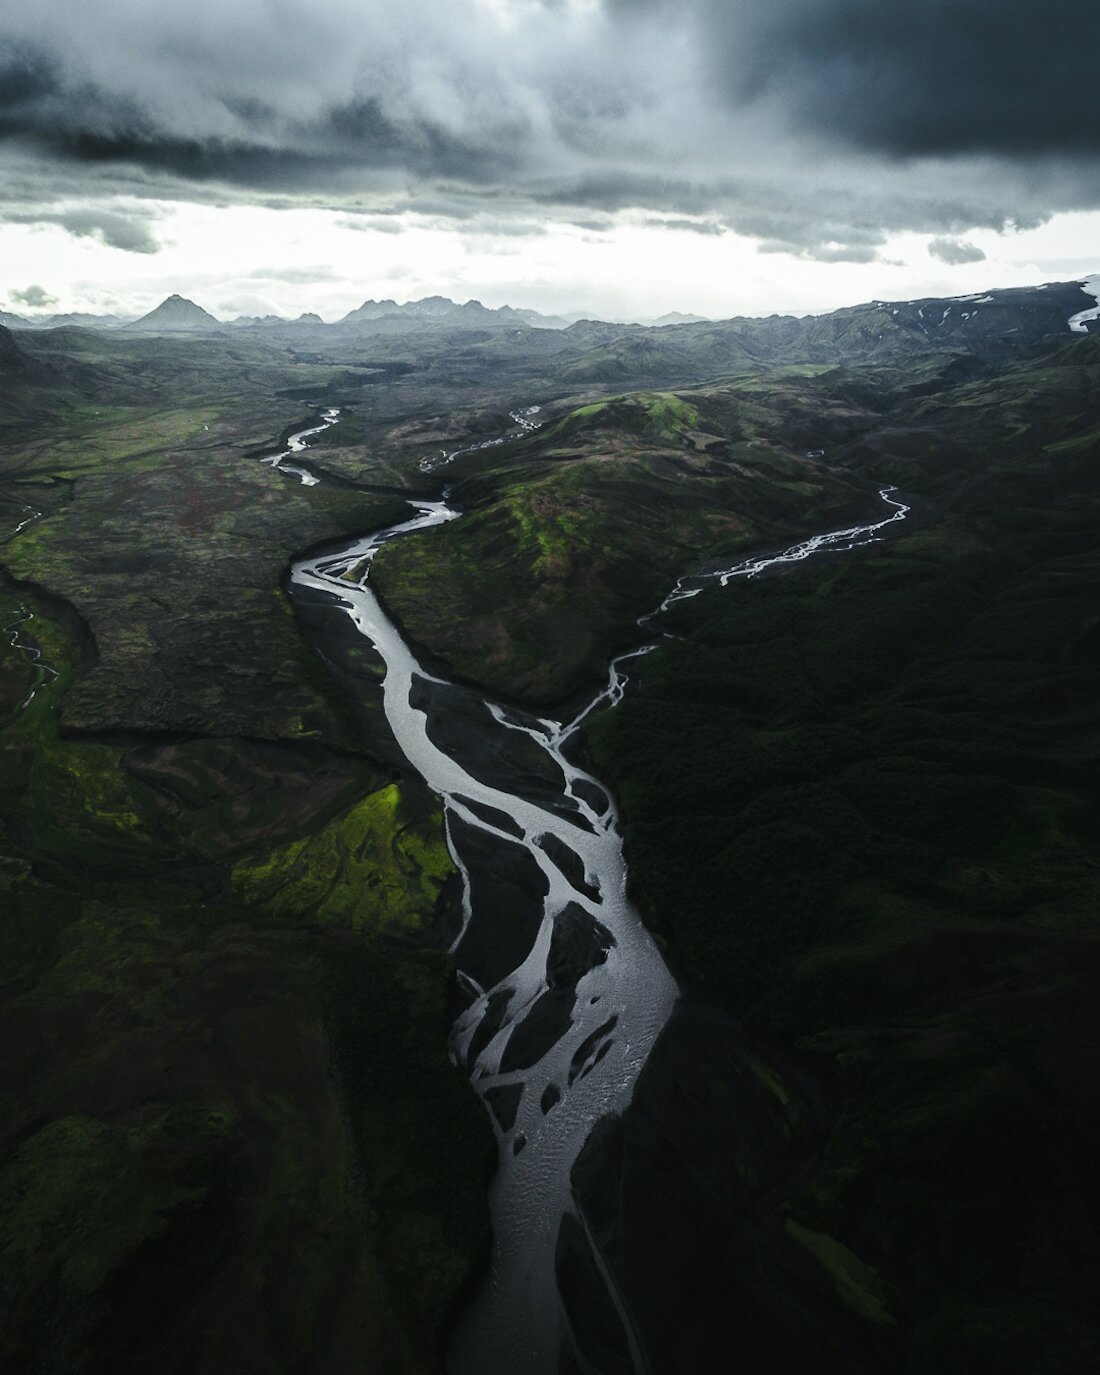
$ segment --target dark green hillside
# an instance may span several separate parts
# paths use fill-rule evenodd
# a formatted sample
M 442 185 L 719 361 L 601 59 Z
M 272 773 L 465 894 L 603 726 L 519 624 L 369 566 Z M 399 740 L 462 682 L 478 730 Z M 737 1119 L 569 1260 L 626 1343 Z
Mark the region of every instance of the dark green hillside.
M 0 461 L 0 625 L 7 627 L 0 653 L 0 1370 L 15 1372 L 277 1371 L 435 1370 L 458 1296 L 484 1263 L 489 1240 L 484 1188 L 495 1152 L 482 1109 L 446 1056 L 450 970 L 438 950 L 454 882 L 436 801 L 395 770 L 379 731 L 365 741 L 320 661 L 302 640 L 280 582 L 293 554 L 307 545 L 389 519 L 395 496 L 303 487 L 262 468 L 251 451 L 309 408 L 271 391 L 295 373 L 258 345 L 120 341 L 79 330 L 0 339 L 5 441 Z
M 467 511 L 462 520 L 385 549 L 376 561 L 376 585 L 412 638 L 464 676 L 513 698 L 537 703 L 560 699 L 604 677 L 609 651 L 637 640 L 636 619 L 657 604 L 681 571 L 700 559 L 720 556 L 806 529 L 811 520 L 838 520 L 873 508 L 867 489 L 844 472 L 807 458 L 802 446 L 834 431 L 873 424 L 874 414 L 844 400 L 834 416 L 810 369 L 782 372 L 764 381 L 677 392 L 634 393 L 584 405 L 551 424 L 536 438 L 496 458 L 478 456 L 455 464 L 452 500 Z
M 367 762 L 310 744 L 263 744 L 230 738 L 171 743 L 133 733 L 127 743 L 57 736 L 58 704 L 82 671 L 79 649 L 49 601 L 8 586 L 0 596 L 6 624 L 19 604 L 34 607 L 33 634 L 62 677 L 23 710 L 30 673 L 6 675 L 0 743 L 0 1023 L 3 1027 L 0 1204 L 4 1240 L 0 1284 L 3 1369 L 227 1371 L 257 1360 L 268 1370 L 346 1371 L 378 1356 L 395 1372 L 436 1369 L 441 1328 L 488 1243 L 482 1191 L 494 1151 L 481 1109 L 445 1056 L 447 967 L 429 948 L 450 866 L 433 800 Z
M 1032 365 L 895 406 L 881 426 L 838 452 L 838 459 L 936 498 L 941 511 L 887 545 L 681 602 L 665 621 L 678 638 L 639 667 L 639 692 L 591 725 L 588 739 L 597 772 L 614 780 L 625 814 L 633 891 L 682 972 L 766 1038 L 801 1056 L 831 1084 L 833 1118 L 816 1171 L 787 1197 L 793 1235 L 875 1271 L 904 1339 L 904 1371 L 1084 1370 L 1096 1362 L 1094 1302 L 1099 1045 L 1093 1015 L 1100 989 L 1097 748 L 1100 741 L 1100 558 L 1100 376 L 1095 341 L 1085 339 Z

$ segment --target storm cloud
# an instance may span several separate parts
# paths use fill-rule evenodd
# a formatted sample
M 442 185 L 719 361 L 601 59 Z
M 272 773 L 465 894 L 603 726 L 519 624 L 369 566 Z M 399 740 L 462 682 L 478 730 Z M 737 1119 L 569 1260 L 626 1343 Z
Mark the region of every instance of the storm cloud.
M 33 284 L 25 288 L 12 291 L 11 296 L 16 303 L 34 309 L 40 309 L 55 304 L 57 299 L 39 285 Z
M 131 253 L 155 254 L 160 246 L 144 220 L 132 218 L 101 208 L 77 207 L 58 209 L 43 206 L 35 209 L 12 209 L 0 208 L 0 220 L 8 223 L 57 226 L 76 238 L 95 238 L 107 246 Z
M 771 96 L 792 126 L 821 129 L 831 139 L 893 156 L 937 156 L 973 153 L 1016 156 L 1100 152 L 1100 112 L 1086 94 L 1087 67 L 1100 37 L 1100 10 L 1093 0 L 1054 0 L 1037 9 L 1033 0 L 835 0 L 705 0 L 699 7 L 718 74 L 731 103 Z
M 641 211 L 713 234 L 725 228 L 757 237 L 766 250 L 847 263 L 871 260 L 890 231 L 911 229 L 955 241 L 970 230 L 1036 223 L 1052 212 L 1100 206 L 1100 107 L 1085 94 L 1082 60 L 1100 47 L 1100 7 L 1091 0 L 1049 0 L 1038 17 L 1030 0 L 646 0 L 315 0 L 195 0 L 186 7 L 150 6 L 142 0 L 6 0 L 0 24 L 0 148 L 21 167 L 102 191 L 114 175 L 142 181 L 146 194 L 198 198 L 268 195 L 372 212 L 446 204 L 455 220 L 478 215 L 521 223 L 539 215 Z M 156 251 L 149 227 L 134 222 L 84 221 L 48 207 L 40 218 L 136 253 Z
M 929 241 L 928 250 L 932 256 L 949 265 L 957 265 L 982 261 L 987 257 L 980 247 L 962 240 L 939 237 Z

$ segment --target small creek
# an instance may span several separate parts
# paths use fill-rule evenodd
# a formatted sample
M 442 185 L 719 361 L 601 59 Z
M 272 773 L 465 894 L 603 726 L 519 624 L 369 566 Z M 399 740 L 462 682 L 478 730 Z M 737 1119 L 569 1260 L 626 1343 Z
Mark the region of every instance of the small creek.
M 9 644 L 34 669 L 34 679 L 28 692 L 16 709 L 19 714 L 29 708 L 39 695 L 59 677 L 59 671 L 45 659 L 38 645 L 24 637 L 24 629 L 29 628 L 36 616 L 24 603 L 19 608 L 16 618 L 1 628 Z M 42 517 L 44 513 L 31 506 L 27 506 L 23 509 L 28 512 L 7 538 L 12 539 Z

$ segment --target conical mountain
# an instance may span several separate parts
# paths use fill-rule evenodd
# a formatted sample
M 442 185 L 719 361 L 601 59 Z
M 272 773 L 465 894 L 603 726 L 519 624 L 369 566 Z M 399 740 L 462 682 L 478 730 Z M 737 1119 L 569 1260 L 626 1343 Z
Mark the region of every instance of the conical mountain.
M 131 324 L 126 328 L 148 332 L 204 332 L 221 328 L 221 322 L 195 303 L 174 293 L 148 314 Z

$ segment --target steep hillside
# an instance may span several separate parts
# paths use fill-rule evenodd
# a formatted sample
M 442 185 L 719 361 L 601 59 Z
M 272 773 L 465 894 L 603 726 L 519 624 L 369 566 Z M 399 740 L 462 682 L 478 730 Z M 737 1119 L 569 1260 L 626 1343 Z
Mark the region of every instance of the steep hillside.
M 638 692 L 591 725 L 587 739 L 597 771 L 614 779 L 625 815 L 633 891 L 684 976 L 748 1027 L 796 1134 L 774 1148 L 788 1175 L 754 1164 L 755 1214 L 729 1169 L 746 1156 L 746 1114 L 711 1113 L 700 1147 L 643 1080 L 634 1127 L 682 1143 L 691 1183 L 666 1186 L 659 1218 L 667 1247 L 704 1244 L 686 1203 L 692 1189 L 708 1189 L 718 1218 L 705 1233 L 747 1298 L 750 1280 L 734 1239 L 745 1226 L 757 1229 L 757 1303 L 778 1318 L 798 1255 L 828 1276 L 867 1332 L 836 1368 L 917 1373 L 1088 1369 L 1096 1355 L 1090 1275 L 1100 1203 L 1093 1166 L 1100 1124 L 1094 1006 L 1100 990 L 1097 788 L 1100 572 L 1094 534 L 1100 515 L 1100 341 L 1085 338 L 1032 363 L 890 406 L 885 422 L 836 450 L 836 460 L 935 500 L 888 544 L 760 582 L 738 582 L 678 605 L 660 623 L 676 638 L 637 666 Z M 782 1319 L 786 1335 L 767 1368 L 800 1371 L 815 1343 L 824 1352 L 839 1330 L 807 1311 Z M 692 1306 L 691 1327 L 702 1350 L 729 1338 L 728 1298 Z M 716 1070 L 677 1068 L 675 1038 L 654 1073 L 703 1076 L 700 1093 L 724 1101 Z M 832 1102 L 815 1142 L 806 1075 Z M 640 1295 L 655 1278 L 635 1262 L 623 1271 L 629 1294 Z
M 459 459 L 451 470 L 453 500 L 467 511 L 463 519 L 410 543 L 390 546 L 379 555 L 374 573 L 381 593 L 412 638 L 460 675 L 525 702 L 554 702 L 603 677 L 609 652 L 637 639 L 636 618 L 654 608 L 686 566 L 873 510 L 874 487 L 831 459 L 832 445 L 877 427 L 899 379 L 892 370 L 856 375 L 834 369 L 779 369 L 736 382 L 677 392 L 628 393 L 570 411 L 518 447 Z
M 1069 335 L 1069 319 L 1096 303 L 1077 281 L 1032 288 L 997 290 L 971 297 L 890 302 L 876 301 L 801 320 L 787 316 L 683 324 L 660 329 L 612 326 L 583 321 L 566 331 L 566 337 L 585 350 L 567 364 L 563 374 L 575 381 L 616 383 L 627 377 L 666 384 L 750 371 L 756 366 L 787 363 L 896 365 L 924 355 L 965 353 L 995 364 L 1030 355 L 1050 336 Z

